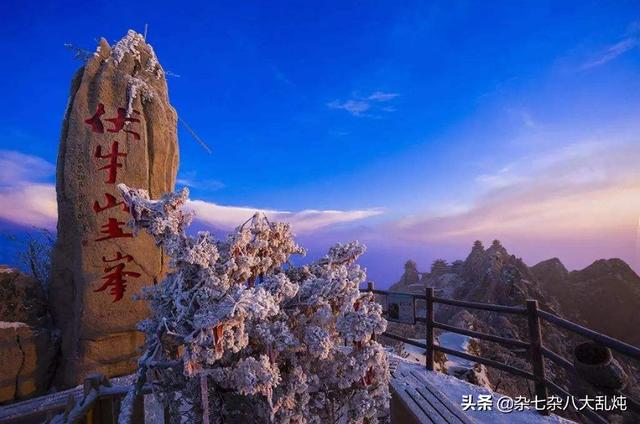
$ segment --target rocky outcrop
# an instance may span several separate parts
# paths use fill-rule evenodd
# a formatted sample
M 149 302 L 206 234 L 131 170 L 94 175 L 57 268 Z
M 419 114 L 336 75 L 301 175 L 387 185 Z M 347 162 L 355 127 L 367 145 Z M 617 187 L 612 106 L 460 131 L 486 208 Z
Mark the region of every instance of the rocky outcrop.
M 55 366 L 59 347 L 59 333 L 52 326 L 46 297 L 39 282 L 15 269 L 0 265 L 0 355 L 2 365 L 0 369 L 0 404 L 44 393 L 49 387 Z
M 549 259 L 530 268 L 519 258 L 509 253 L 498 240 L 494 240 L 490 247 L 485 249 L 481 242 L 476 241 L 465 261 L 454 261 L 446 272 L 441 263 L 421 280 L 421 284 L 412 286 L 411 293 L 423 292 L 425 286 L 435 288 L 438 296 L 463 300 L 504 305 L 523 306 L 527 299 L 537 299 L 541 308 L 595 330 L 640 347 L 640 315 L 637 310 L 640 303 L 640 277 L 625 263 L 619 259 L 599 260 L 583 270 L 569 272 L 557 258 Z M 479 311 L 450 306 L 437 305 L 435 309 L 436 320 L 455 326 L 510 338 L 528 340 L 527 321 L 511 315 Z M 526 350 L 507 348 L 495 343 L 478 341 L 473 348 L 482 356 L 523 369 L 530 369 Z M 582 341 L 579 337 L 543 322 L 543 343 L 547 348 L 569 359 L 573 357 L 573 348 Z M 499 391 L 514 396 L 528 393 L 528 386 L 520 379 L 488 367 L 486 371 L 490 384 Z M 581 383 L 567 378 L 564 372 L 547 361 L 547 377 L 582 392 L 588 389 Z M 637 366 L 619 359 L 627 375 L 639 376 Z M 409 337 L 424 337 L 424 327 L 416 326 Z M 639 384 L 637 377 L 631 377 L 629 385 L 633 394 Z
M 557 310 L 557 305 L 545 297 L 535 276 L 523 261 L 507 251 L 498 240 L 494 240 L 490 247 L 485 249 L 480 241 L 475 242 L 465 261 L 456 261 L 449 267 L 442 261 L 435 262 L 431 273 L 425 275 L 421 282 L 421 288 L 412 291 L 423 292 L 425 286 L 436 288 L 436 295 L 447 298 L 504 305 L 523 306 L 527 299 L 538 299 L 542 308 L 553 311 Z M 437 321 L 462 328 L 470 329 L 509 338 L 528 340 L 528 330 L 525 321 L 509 315 L 468 309 L 444 305 L 436 305 L 435 316 Z M 473 344 L 475 352 L 481 356 L 497 360 L 522 369 L 529 369 L 529 363 L 526 351 L 504 347 L 495 343 L 476 341 Z M 502 392 L 511 395 L 520 395 L 529 391 L 526 382 L 491 368 L 483 369 L 479 372 L 473 368 L 468 368 L 475 374 L 464 376 L 471 381 L 475 378 L 488 384 L 499 385 Z M 545 343 L 555 351 L 570 358 L 568 348 L 560 333 L 551 327 L 545 326 L 544 332 Z M 414 337 L 423 337 L 424 328 L 417 328 Z
M 485 249 L 480 242 L 476 242 L 464 263 L 457 266 L 462 272 L 449 274 L 427 283 L 444 291 L 444 296 L 456 299 L 511 306 L 524 306 L 527 299 L 536 299 L 542 309 L 557 312 L 558 306 L 554 301 L 545 296 L 536 277 L 523 261 L 507 251 L 498 240 L 494 240 L 489 248 Z M 503 337 L 524 340 L 529 339 L 526 321 L 511 315 L 473 310 L 466 310 L 458 307 L 440 306 L 436 311 L 436 319 L 457 326 Z M 478 341 L 477 350 L 481 356 L 489 358 L 523 369 L 529 369 L 529 362 L 526 351 L 510 348 L 494 343 Z M 527 384 L 520 379 L 510 376 L 488 367 L 486 371 L 490 382 L 495 385 L 500 384 L 500 390 L 510 395 L 516 395 L 528 392 Z M 544 324 L 543 337 L 546 345 L 556 352 L 570 358 L 570 347 L 556 328 Z M 549 374 L 552 378 L 559 370 L 549 369 Z
M 581 270 L 568 272 L 559 260 L 553 259 L 536 264 L 532 269 L 540 281 L 546 295 L 556 301 L 564 317 L 598 331 L 636 346 L 640 346 L 640 315 L 638 311 L 640 307 L 640 278 L 622 259 L 602 259 Z
M 443 259 L 438 259 L 433 262 L 431 268 L 430 274 L 434 277 L 440 276 L 448 273 L 451 272 L 451 268 L 447 265 L 446 261 L 442 260 Z
M 144 303 L 132 298 L 143 286 L 151 285 L 162 279 L 167 266 L 161 251 L 146 233 L 134 238 L 126 224 L 129 214 L 116 188 L 117 183 L 145 189 L 154 199 L 173 189 L 178 165 L 177 114 L 169 102 L 165 76 L 152 48 L 140 34 L 131 31 L 112 47 L 103 38 L 95 53 L 75 75 L 63 123 L 57 167 L 58 238 L 54 253 L 50 297 L 55 322 L 62 331 L 62 359 L 57 381 L 64 386 L 78 383 L 86 373 L 96 371 L 111 377 L 133 371 L 143 336 L 134 330 L 136 323 L 147 316 L 148 310 Z
M 57 336 L 50 328 L 32 327 L 24 323 L 16 322 L 6 322 L 0 321 L 0 355 L 3 365 L 0 369 L 0 403 L 27 398 L 44 393 L 48 389 L 54 368 L 57 351 Z
M 399 281 L 390 288 L 390 290 L 395 291 L 406 291 L 412 285 L 418 284 L 420 281 L 420 275 L 417 269 L 416 262 L 412 260 L 408 260 L 404 266 L 404 272 L 401 277 Z
M 457 282 L 451 294 L 454 298 L 505 305 L 517 305 L 522 306 L 527 299 L 537 299 L 544 303 L 550 303 L 546 306 L 555 309 L 556 305 L 548 302 L 544 297 L 535 276 L 523 261 L 510 253 L 503 247 L 499 241 L 495 240 L 489 248 L 485 249 L 477 242 L 464 262 L 461 274 L 456 274 Z
M 558 258 L 552 258 L 539 263 L 530 268 L 532 272 L 540 283 L 542 289 L 547 295 L 551 295 L 557 298 L 560 294 L 564 292 L 564 287 L 570 273 Z

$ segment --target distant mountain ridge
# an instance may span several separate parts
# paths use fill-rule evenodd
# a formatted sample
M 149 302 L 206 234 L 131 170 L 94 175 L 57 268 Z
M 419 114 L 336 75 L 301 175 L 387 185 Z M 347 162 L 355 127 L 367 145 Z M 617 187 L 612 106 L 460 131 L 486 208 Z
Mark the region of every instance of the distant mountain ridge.
M 543 291 L 560 305 L 562 315 L 566 318 L 608 335 L 619 339 L 636 346 L 640 346 L 640 277 L 621 258 L 601 259 L 581 270 L 568 272 L 558 259 L 554 258 L 540 263 L 530 269 L 541 283 Z
M 542 302 L 565 318 L 636 346 L 640 346 L 640 278 L 626 262 L 618 258 L 600 259 L 581 270 L 568 271 L 559 258 L 550 258 L 530 267 L 525 264 L 523 260 L 512 255 L 496 240 L 488 249 L 484 249 L 481 242 L 476 241 L 466 259 L 448 264 L 443 260 L 435 260 L 429 272 L 419 272 L 414 261 L 410 259 L 405 265 L 405 270 L 399 281 L 390 287 L 391 291 L 423 293 L 425 286 L 431 286 L 454 298 L 504 304 L 522 304 L 525 297 L 534 298 Z M 499 281 L 515 283 L 505 287 L 499 286 Z

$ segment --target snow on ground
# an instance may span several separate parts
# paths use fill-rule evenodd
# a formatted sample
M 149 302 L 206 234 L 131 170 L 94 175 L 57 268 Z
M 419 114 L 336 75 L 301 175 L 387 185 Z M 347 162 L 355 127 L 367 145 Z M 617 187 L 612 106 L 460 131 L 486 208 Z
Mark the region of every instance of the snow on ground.
M 472 396 L 472 399 L 477 400 L 480 395 L 487 395 L 491 396 L 493 407 L 489 410 L 470 410 L 465 411 L 468 415 L 479 423 L 496 424 L 526 424 L 555 423 L 570 424 L 574 422 L 555 415 L 543 416 L 534 410 L 514 411 L 508 413 L 495 410 L 499 399 L 506 396 L 491 391 L 486 388 L 471 384 L 446 374 L 428 371 L 423 367 L 417 364 L 395 356 L 391 360 L 401 360 L 400 366 L 407 367 L 413 371 L 418 371 L 429 382 L 431 386 L 439 391 L 455 404 L 461 407 L 464 396 Z
M 444 332 L 437 337 L 437 344 L 444 347 L 462 352 L 469 353 L 468 349 L 470 337 L 449 332 Z M 425 350 L 421 348 L 405 343 L 405 349 L 409 356 L 405 359 L 411 362 L 424 365 L 426 360 L 425 355 Z M 454 355 L 447 355 L 447 360 L 446 365 L 448 369 L 470 369 L 474 367 L 475 363 L 471 361 L 453 356 Z M 414 341 L 426 344 L 426 339 L 410 339 Z
M 450 332 L 443 332 L 438 337 L 439 344 L 444 347 L 458 351 L 469 353 L 469 343 L 470 337 L 463 335 Z M 474 362 L 461 358 L 456 357 L 452 355 L 447 355 L 447 360 L 446 365 L 448 370 L 451 367 L 455 367 L 467 369 L 473 368 L 475 364 Z
M 426 366 L 425 349 L 405 343 L 404 342 L 405 350 L 408 355 L 405 359 L 406 361 L 417 364 L 421 364 L 422 366 Z M 426 339 L 410 339 L 414 341 L 426 344 Z

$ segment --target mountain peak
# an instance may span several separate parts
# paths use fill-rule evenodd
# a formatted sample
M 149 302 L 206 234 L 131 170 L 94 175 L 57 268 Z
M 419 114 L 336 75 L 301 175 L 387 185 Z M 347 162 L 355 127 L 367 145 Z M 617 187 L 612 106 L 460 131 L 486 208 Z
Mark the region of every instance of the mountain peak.
M 542 261 L 531 267 L 531 269 L 536 276 L 543 276 L 543 275 L 547 277 L 552 276 L 553 280 L 560 279 L 565 279 L 568 275 L 569 272 L 559 258 L 554 257 L 549 259 Z
M 499 240 L 494 240 L 491 246 L 485 250 L 481 242 L 477 240 L 473 246 L 470 253 L 464 262 L 465 276 L 471 280 L 478 280 L 488 273 L 498 274 L 502 269 L 512 258 L 507 251 L 501 244 Z
M 590 265 L 583 269 L 578 271 L 573 271 L 569 274 L 575 279 L 594 279 L 604 277 L 611 277 L 616 276 L 620 279 L 640 284 L 640 276 L 623 260 L 619 258 L 612 258 L 608 259 L 600 259 L 595 261 Z

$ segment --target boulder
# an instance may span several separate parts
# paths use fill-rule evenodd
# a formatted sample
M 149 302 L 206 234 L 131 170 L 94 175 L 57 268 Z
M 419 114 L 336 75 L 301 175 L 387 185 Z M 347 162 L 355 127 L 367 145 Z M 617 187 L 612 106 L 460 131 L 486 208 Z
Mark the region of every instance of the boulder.
M 96 51 L 73 78 L 67 110 L 63 121 L 57 166 L 58 239 L 54 250 L 52 276 L 49 296 L 54 320 L 62 334 L 62 357 L 57 378 L 57 384 L 68 385 L 79 383 L 88 372 L 99 371 L 110 377 L 131 372 L 135 366 L 135 358 L 144 339 L 135 331 L 136 324 L 148 315 L 147 304 L 132 299 L 142 288 L 162 280 L 167 267 L 163 253 L 146 233 L 135 237 L 127 226 L 128 212 L 116 188 L 118 182 L 144 189 L 154 198 L 173 190 L 178 165 L 177 114 L 170 104 L 165 76 L 152 48 L 140 34 L 130 31 L 124 38 L 111 47 L 103 38 Z
M 58 347 L 58 338 L 56 332 L 46 328 L 32 327 L 24 323 L 16 322 L 6 322 L 0 321 L 0 355 L 4 366 L 0 367 L 0 403 L 8 402 L 26 398 L 44 393 L 47 389 L 51 379 Z

